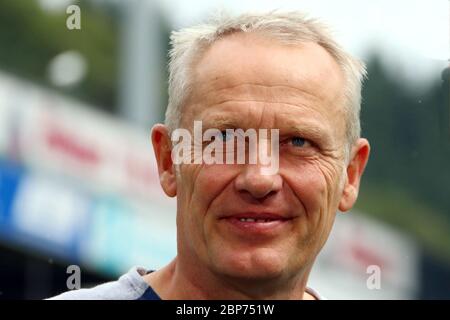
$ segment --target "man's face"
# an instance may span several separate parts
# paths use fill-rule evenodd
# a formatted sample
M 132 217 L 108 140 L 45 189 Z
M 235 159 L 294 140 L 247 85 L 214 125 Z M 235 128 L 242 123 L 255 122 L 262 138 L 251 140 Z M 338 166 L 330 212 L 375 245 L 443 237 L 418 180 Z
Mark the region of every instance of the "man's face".
M 263 175 L 259 164 L 181 164 L 176 175 L 178 253 L 194 263 L 204 265 L 215 274 L 250 280 L 291 277 L 302 269 L 310 266 L 329 235 L 347 180 L 344 152 L 346 147 L 343 102 L 343 74 L 334 59 L 319 45 L 311 43 L 293 46 L 287 46 L 250 34 L 240 33 L 228 36 L 212 45 L 195 66 L 193 91 L 184 107 L 181 127 L 192 129 L 194 120 L 202 120 L 203 130 L 210 128 L 224 129 L 279 129 L 279 171 L 273 175 Z M 241 221 L 245 217 L 262 219 Z

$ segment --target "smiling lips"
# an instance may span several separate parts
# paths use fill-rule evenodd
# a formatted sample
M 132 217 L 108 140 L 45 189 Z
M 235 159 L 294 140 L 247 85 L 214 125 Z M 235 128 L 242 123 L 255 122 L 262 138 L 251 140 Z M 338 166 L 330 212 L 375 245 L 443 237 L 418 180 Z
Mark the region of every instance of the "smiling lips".
M 282 215 L 263 213 L 243 213 L 241 214 L 237 214 L 226 216 L 221 218 L 221 220 L 225 220 L 234 230 L 239 231 L 243 231 L 249 234 L 268 234 L 273 233 L 292 220 L 295 217 L 280 216 Z
M 272 218 L 263 219 L 257 218 L 259 219 L 251 218 L 236 218 L 234 219 L 239 219 L 240 222 L 252 222 L 261 223 L 265 223 L 277 220 L 280 220 L 278 219 L 270 219 Z
M 258 213 L 246 212 L 248 213 L 231 214 L 226 216 L 220 217 L 223 219 L 236 219 L 245 221 L 250 222 L 256 222 L 260 223 L 264 222 L 268 222 L 276 220 L 287 220 L 292 219 L 292 217 L 283 215 L 268 213 Z

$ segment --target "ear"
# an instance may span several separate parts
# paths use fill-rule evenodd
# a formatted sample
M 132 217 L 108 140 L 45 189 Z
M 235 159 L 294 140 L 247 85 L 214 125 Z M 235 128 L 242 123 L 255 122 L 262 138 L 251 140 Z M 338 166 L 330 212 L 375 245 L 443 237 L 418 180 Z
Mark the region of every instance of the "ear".
M 346 174 L 346 181 L 343 190 L 342 196 L 339 205 L 339 211 L 344 212 L 350 210 L 353 206 L 358 196 L 360 181 L 368 160 L 370 152 L 370 146 L 368 141 L 363 138 L 359 138 L 356 142 L 352 149 L 351 154 L 351 159 L 347 167 Z
M 173 164 L 171 155 L 172 149 L 171 147 L 172 145 L 168 130 L 163 124 L 157 124 L 153 126 L 151 133 L 151 138 L 156 159 L 157 163 L 159 176 L 161 185 L 165 193 L 170 197 L 175 197 L 177 192 L 176 183 L 176 177 L 175 168 Z

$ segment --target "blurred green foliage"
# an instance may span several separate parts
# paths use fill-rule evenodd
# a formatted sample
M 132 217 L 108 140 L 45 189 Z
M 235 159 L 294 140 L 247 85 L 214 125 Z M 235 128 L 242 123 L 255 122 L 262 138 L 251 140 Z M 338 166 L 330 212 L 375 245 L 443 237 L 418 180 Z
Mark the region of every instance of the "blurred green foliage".
M 0 68 L 10 72 L 50 87 L 52 86 L 47 77 L 47 67 L 52 58 L 58 54 L 70 50 L 76 50 L 84 56 L 88 65 L 88 73 L 83 81 L 74 87 L 63 89 L 58 89 L 85 101 L 94 104 L 107 111 L 115 110 L 117 103 L 118 33 L 117 14 L 112 6 L 108 7 L 99 7 L 88 1 L 79 1 L 78 5 L 82 8 L 81 19 L 81 30 L 69 30 L 66 26 L 66 20 L 69 15 L 64 10 L 60 12 L 51 12 L 43 10 L 36 0 L 2 0 L 0 4 Z
M 415 91 L 405 83 L 389 75 L 378 56 L 374 55 L 368 59 L 368 70 L 369 78 L 364 85 L 361 118 L 363 135 L 371 142 L 371 154 L 362 185 L 357 207 L 364 211 L 413 234 L 427 247 L 450 259 L 450 137 L 449 94 L 448 69 L 444 78 L 439 73 L 428 86 Z

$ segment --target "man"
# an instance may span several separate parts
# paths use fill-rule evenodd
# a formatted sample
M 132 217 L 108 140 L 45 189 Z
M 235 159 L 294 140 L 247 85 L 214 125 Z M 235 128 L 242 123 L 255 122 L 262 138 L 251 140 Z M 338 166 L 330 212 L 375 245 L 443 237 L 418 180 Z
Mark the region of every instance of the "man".
M 316 257 L 328 238 L 337 211 L 347 212 L 356 202 L 361 177 L 369 156 L 369 142 L 361 137 L 359 119 L 361 83 L 365 75 L 363 64 L 343 51 L 332 39 L 322 24 L 295 12 L 287 13 L 271 12 L 266 14 L 246 14 L 235 17 L 219 16 L 207 24 L 172 33 L 170 58 L 169 99 L 165 125 L 159 124 L 153 127 L 151 138 L 157 161 L 161 185 L 167 196 L 177 197 L 177 257 L 166 266 L 153 272 L 140 268 L 135 268 L 115 282 L 104 284 L 94 288 L 68 292 L 56 297 L 63 299 L 87 298 L 108 299 L 320 299 L 319 295 L 306 285 Z M 278 135 L 265 138 L 271 142 L 277 137 L 278 169 L 270 174 L 262 172 L 266 165 L 261 163 L 235 163 L 175 162 L 173 133 L 182 128 L 193 133 L 194 121 L 201 121 L 204 130 L 216 128 L 227 139 L 227 129 L 277 129 Z M 203 150 L 204 142 L 194 138 L 193 144 Z

